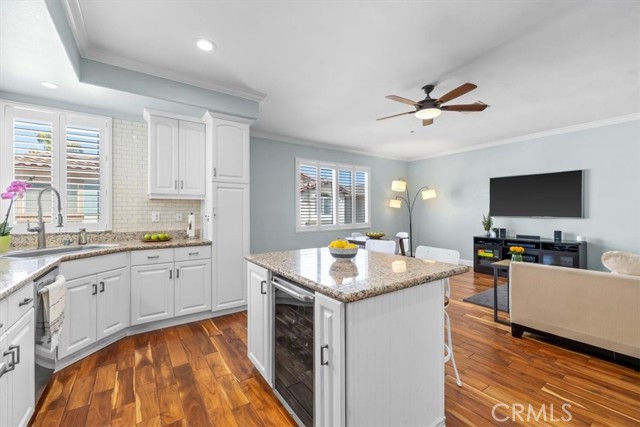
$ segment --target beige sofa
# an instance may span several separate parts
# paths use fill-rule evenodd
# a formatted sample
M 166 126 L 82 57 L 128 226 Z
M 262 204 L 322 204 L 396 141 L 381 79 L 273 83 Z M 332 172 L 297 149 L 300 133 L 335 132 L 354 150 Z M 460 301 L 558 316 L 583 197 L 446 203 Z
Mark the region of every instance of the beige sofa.
M 619 359 L 637 366 L 640 358 L 640 277 L 636 276 L 520 262 L 511 263 L 510 272 L 510 298 L 512 334 L 519 337 L 525 331 L 564 338 L 586 344 L 598 352 Z

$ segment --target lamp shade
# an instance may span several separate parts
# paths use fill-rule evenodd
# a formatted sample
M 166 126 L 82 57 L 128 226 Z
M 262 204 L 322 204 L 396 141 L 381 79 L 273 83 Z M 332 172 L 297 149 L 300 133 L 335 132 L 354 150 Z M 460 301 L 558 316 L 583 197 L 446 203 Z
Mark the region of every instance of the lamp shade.
M 389 202 L 389 206 L 393 208 L 401 208 L 401 200 L 399 199 L 391 199 Z
M 437 196 L 436 191 L 435 189 L 426 189 L 422 191 L 422 196 L 423 200 L 428 200 L 426 199 L 434 198 Z
M 406 190 L 406 181 L 402 179 L 398 180 L 396 180 L 392 181 L 392 188 L 391 186 L 392 191 L 401 192 L 407 191 Z
M 426 119 L 432 119 L 440 115 L 442 113 L 441 112 L 440 108 L 432 107 L 430 108 L 425 108 L 420 110 L 415 113 L 415 117 L 425 120 Z

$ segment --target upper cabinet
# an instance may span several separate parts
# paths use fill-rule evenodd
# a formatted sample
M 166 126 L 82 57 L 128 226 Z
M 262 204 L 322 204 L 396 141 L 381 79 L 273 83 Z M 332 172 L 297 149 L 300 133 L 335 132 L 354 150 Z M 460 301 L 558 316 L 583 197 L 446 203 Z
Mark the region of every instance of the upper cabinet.
M 206 172 L 205 139 L 205 125 L 195 119 L 191 121 L 181 117 L 163 113 L 152 112 L 145 110 L 144 115 L 148 125 L 149 149 L 149 198 L 164 199 L 203 199 L 205 195 Z
M 231 183 L 249 183 L 249 131 L 251 120 L 244 121 L 240 118 L 207 112 L 203 118 L 207 128 L 207 145 L 211 151 L 208 157 L 211 162 L 211 167 L 207 172 L 207 181 Z

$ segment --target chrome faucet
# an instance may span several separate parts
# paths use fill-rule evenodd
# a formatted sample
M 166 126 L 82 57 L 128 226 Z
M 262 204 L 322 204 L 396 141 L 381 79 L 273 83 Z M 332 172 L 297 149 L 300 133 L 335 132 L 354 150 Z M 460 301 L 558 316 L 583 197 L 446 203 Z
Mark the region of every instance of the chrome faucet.
M 63 220 L 60 195 L 56 189 L 52 187 L 46 187 L 39 191 L 37 202 L 38 208 L 38 218 L 37 216 L 38 225 L 32 228 L 29 221 L 27 227 L 27 231 L 32 232 L 38 232 L 38 249 L 42 249 L 46 248 L 46 243 L 45 224 L 43 220 L 42 205 L 41 200 L 43 193 L 47 190 L 49 190 L 55 194 L 57 198 L 58 206 L 58 210 L 57 227 L 63 227 Z

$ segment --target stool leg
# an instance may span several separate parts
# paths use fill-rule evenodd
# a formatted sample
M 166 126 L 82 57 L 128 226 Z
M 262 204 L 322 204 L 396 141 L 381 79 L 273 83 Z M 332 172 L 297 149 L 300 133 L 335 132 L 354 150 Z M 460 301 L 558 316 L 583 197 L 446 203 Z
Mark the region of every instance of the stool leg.
M 447 333 L 447 344 L 450 357 L 454 371 L 457 385 L 461 387 L 462 383 L 458 372 L 453 351 L 452 343 L 451 330 L 450 318 L 445 308 L 444 312 L 445 314 L 445 318 Z

